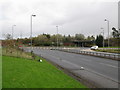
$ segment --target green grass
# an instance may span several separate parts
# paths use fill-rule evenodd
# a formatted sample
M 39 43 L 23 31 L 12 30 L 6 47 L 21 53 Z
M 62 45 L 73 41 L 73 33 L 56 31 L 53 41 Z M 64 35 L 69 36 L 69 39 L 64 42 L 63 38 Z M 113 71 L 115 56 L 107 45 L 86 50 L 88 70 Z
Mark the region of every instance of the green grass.
M 0 90 L 2 87 L 2 56 L 0 54 Z M 1 52 L 0 51 L 0 53 L 1 53 Z
M 0 44 L 0 90 L 2 89 L 2 49 Z M 1 42 L 0 41 L 0 43 L 1 43 Z
M 31 54 L 25 52 L 18 48 L 12 47 L 5 47 L 7 48 L 2 48 L 2 55 L 9 56 L 18 57 L 23 58 L 32 59 Z
M 87 87 L 81 84 L 81 83 L 67 75 L 63 72 L 60 70 L 59 70 L 54 66 L 49 63 L 45 60 L 43 58 L 43 62 L 41 63 L 34 60 L 25 59 L 12 57 L 8 56 L 4 56 L 2 57 L 3 63 L 3 78 L 2 76 L 3 80 L 3 88 L 85 88 Z
M 118 46 L 114 47 L 98 47 L 101 48 L 120 48 L 120 46 L 116 47 Z
M 115 53 L 120 53 L 120 49 L 96 49 L 98 50 L 94 50 L 97 51 L 102 52 Z

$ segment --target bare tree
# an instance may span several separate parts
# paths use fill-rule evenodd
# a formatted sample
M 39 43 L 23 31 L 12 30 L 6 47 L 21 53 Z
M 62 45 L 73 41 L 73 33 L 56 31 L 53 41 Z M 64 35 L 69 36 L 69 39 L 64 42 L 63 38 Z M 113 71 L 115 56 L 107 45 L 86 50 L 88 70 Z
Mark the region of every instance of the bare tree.
M 12 38 L 11 34 L 5 34 L 5 36 L 4 36 L 6 40 L 8 40 L 12 39 Z
M 116 31 L 116 28 L 113 27 L 112 30 L 113 30 L 112 34 L 114 38 L 116 38 L 120 37 L 120 33 L 117 29 Z

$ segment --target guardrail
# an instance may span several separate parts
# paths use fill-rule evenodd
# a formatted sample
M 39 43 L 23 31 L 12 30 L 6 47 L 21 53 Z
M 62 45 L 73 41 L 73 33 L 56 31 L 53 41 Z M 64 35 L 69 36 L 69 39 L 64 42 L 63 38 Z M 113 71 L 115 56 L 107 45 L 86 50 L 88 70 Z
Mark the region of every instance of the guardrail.
M 101 50 L 106 50 L 111 49 L 112 50 L 113 49 L 120 50 L 120 48 L 97 48 Z
M 58 50 L 66 52 L 74 53 L 88 55 L 101 57 L 108 58 L 116 60 L 120 60 L 120 54 L 107 53 L 103 52 L 105 53 L 101 52 L 94 52 L 88 51 L 74 50 L 68 49 L 58 48 L 60 49 L 56 49 Z
M 113 59 L 116 60 L 120 60 L 120 54 L 108 53 L 103 52 L 105 53 L 102 52 L 95 52 L 87 51 L 83 51 L 79 49 L 75 48 L 76 49 L 72 48 L 68 48 L 58 47 L 60 48 L 56 47 L 32 47 L 33 51 L 35 49 L 44 49 L 53 50 L 57 50 L 71 53 L 74 53 L 87 55 L 96 56 L 100 57 Z M 24 48 L 30 49 L 32 48 L 30 47 L 26 47 Z M 23 48 L 25 47 L 21 47 Z

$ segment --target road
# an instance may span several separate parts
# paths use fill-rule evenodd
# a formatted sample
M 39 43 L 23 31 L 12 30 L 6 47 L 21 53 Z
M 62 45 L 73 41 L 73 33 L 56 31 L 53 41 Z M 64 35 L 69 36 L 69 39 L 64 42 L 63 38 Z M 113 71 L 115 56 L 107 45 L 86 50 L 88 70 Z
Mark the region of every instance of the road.
M 74 73 L 82 78 L 86 79 L 88 81 L 92 84 L 93 84 L 97 87 L 102 88 L 118 88 L 118 70 L 120 67 L 118 66 L 118 62 L 120 61 L 116 61 L 108 59 L 102 58 L 91 56 L 77 54 L 64 52 L 55 50 L 43 49 L 33 49 L 34 53 L 47 59 L 59 65 L 64 68 L 69 70 L 73 73 Z M 29 49 L 26 49 L 26 51 L 28 50 L 29 52 Z M 83 67 L 84 69 L 80 68 Z
M 64 51 L 75 53 L 89 54 L 90 55 L 97 56 L 101 57 L 108 58 L 116 60 L 119 60 L 120 59 L 119 55 L 120 57 L 120 54 L 116 53 L 100 52 L 92 50 L 89 48 L 59 48 L 59 50 Z

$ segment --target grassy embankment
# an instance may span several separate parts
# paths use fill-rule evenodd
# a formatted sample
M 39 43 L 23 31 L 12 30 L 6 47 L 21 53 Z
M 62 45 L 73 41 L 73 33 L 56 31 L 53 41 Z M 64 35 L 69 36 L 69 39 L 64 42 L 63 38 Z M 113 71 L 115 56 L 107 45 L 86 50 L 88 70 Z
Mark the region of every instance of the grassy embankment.
M 103 47 L 98 47 L 102 49 L 98 49 L 94 51 L 99 51 L 99 52 L 108 52 L 108 53 L 120 53 L 120 47 L 104 47 L 104 48 Z M 113 49 L 109 49 L 109 48 L 113 48 Z M 119 48 L 119 49 L 116 49 L 116 48 Z M 104 48 L 106 48 L 104 49 Z M 114 49 L 115 48 L 115 49 Z
M 94 50 L 97 51 L 102 52 L 115 53 L 120 53 L 120 48 L 119 50 L 113 49 L 103 50 L 105 49 L 101 50 L 103 49 L 97 49 L 99 50 Z
M 5 56 L 5 52 L 4 54 L 3 58 L 2 56 L 3 66 L 3 78 L 3 88 L 87 88 L 79 82 L 67 75 L 63 72 L 62 71 L 57 69 L 56 67 L 52 65 L 44 59 L 42 59 L 43 61 L 42 63 L 38 62 L 39 57 L 35 57 L 37 58 L 34 60 L 31 59 L 31 55 L 27 53 L 24 53 L 18 58 L 18 53 L 22 53 L 20 52 L 22 51 L 16 51 L 19 52 L 15 55 L 17 55 L 17 57 L 16 57 L 12 55 L 14 52 L 10 52 L 10 56 Z M 24 58 L 21 58 L 23 54 Z M 2 51 L 4 52 L 6 51 Z
M 98 47 L 101 48 L 120 48 L 120 46 L 116 47 L 118 46 L 114 47 Z
M 2 89 L 2 50 L 0 45 L 0 90 Z
M 30 53 L 27 53 L 20 49 L 16 48 L 8 47 L 10 48 L 2 48 L 2 55 L 7 56 L 17 57 L 22 58 L 28 59 L 32 59 L 32 57 Z

